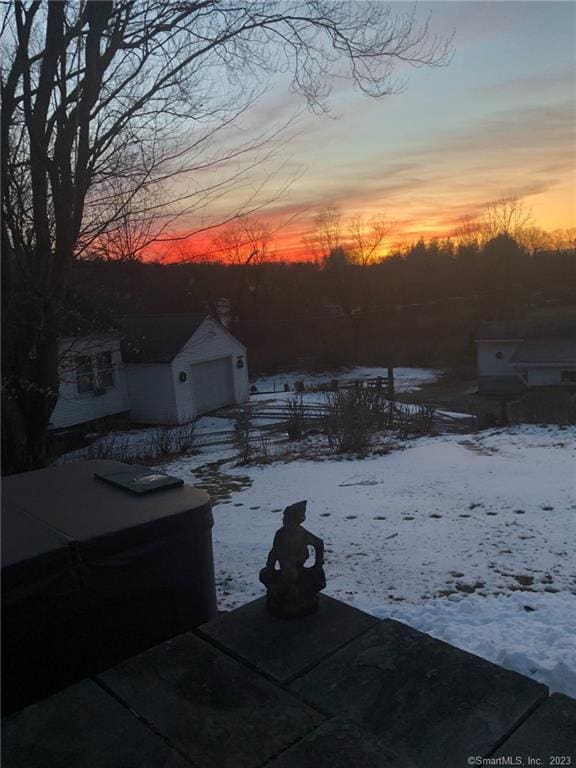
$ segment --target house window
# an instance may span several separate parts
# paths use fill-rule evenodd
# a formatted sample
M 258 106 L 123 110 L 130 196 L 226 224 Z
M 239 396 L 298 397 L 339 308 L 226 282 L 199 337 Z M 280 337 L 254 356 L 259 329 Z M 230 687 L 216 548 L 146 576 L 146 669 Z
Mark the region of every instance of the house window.
M 92 361 L 91 355 L 83 355 L 81 356 L 76 356 L 75 362 L 77 390 L 79 394 L 90 392 L 94 391 L 94 379 Z
M 112 355 L 111 351 L 105 351 L 90 355 L 81 355 L 75 357 L 76 381 L 78 394 L 84 394 L 88 393 L 101 394 L 114 386 L 114 377 Z
M 566 370 L 561 372 L 561 383 L 572 383 L 576 384 L 576 370 Z
M 114 379 L 112 359 L 112 354 L 109 350 L 104 352 L 101 352 L 96 355 L 96 365 L 98 388 L 103 389 L 107 389 L 114 386 Z

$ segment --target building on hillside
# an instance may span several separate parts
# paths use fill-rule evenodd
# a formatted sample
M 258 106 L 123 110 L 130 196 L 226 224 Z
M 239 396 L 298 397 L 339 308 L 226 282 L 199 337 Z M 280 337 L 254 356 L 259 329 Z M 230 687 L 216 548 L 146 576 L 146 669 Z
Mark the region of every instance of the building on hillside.
M 483 322 L 477 335 L 478 390 L 480 395 L 508 398 L 521 394 L 528 388 L 576 386 L 576 328 L 573 323 L 517 322 L 499 322 Z
M 66 338 L 62 339 L 59 346 L 59 396 L 50 420 L 50 429 L 61 429 L 96 420 L 128 411 L 129 407 L 126 380 L 121 354 L 121 346 L 118 334 L 105 333 Z
M 125 367 L 131 420 L 141 423 L 180 424 L 227 405 L 246 402 L 249 396 L 248 373 L 246 348 L 217 321 L 205 315 L 155 315 L 123 317 L 118 320 L 122 330 L 122 355 Z

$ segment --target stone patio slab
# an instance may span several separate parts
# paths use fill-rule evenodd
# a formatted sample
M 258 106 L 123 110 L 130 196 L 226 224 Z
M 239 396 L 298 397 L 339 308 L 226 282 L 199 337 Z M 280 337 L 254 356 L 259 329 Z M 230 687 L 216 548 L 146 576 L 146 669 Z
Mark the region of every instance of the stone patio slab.
M 521 675 L 503 669 L 478 657 L 455 648 L 396 621 L 385 620 L 302 677 L 293 682 L 290 687 L 327 714 L 354 721 L 381 743 L 404 758 L 426 768 L 463 768 L 469 755 L 485 756 L 495 749 L 548 694 L 545 687 Z
M 380 623 L 378 619 L 353 607 L 321 594 L 318 613 L 296 619 L 284 619 L 275 617 L 267 612 L 265 596 L 198 628 L 202 635 L 281 683 L 285 683 L 309 670 L 353 639 Z
M 304 737 L 324 720 L 320 715 L 297 699 L 195 635 L 187 633 L 128 660 L 100 675 L 100 679 L 128 706 L 136 711 L 157 731 L 191 760 L 197 768 L 256 768 L 297 740 Z
M 576 766 L 576 700 L 565 695 L 555 693 L 538 708 L 530 717 L 495 753 L 492 757 L 506 757 L 510 756 L 522 758 L 524 765 L 529 765 L 529 758 L 540 760 L 542 763 L 532 763 L 532 765 L 552 766 Z
M 352 723 L 335 719 L 321 726 L 307 737 L 267 764 L 265 768 L 423 768 L 374 741 Z
M 142 768 L 190 768 L 190 764 L 169 747 L 164 740 L 157 736 L 93 681 L 86 680 L 23 710 L 2 722 L 2 765 L 6 768 L 127 768 L 131 766 Z

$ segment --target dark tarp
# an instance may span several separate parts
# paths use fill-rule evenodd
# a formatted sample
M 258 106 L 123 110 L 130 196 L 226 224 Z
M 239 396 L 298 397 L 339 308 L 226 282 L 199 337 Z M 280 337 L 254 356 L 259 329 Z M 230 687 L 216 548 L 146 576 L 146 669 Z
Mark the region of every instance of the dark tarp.
M 3 480 L 3 583 L 4 711 L 11 710 L 85 676 L 108 667 L 129 656 L 210 619 L 216 611 L 211 532 L 213 522 L 208 495 L 188 486 L 159 491 L 140 497 L 96 479 L 93 474 L 116 471 L 126 465 L 108 461 L 90 461 L 12 476 Z

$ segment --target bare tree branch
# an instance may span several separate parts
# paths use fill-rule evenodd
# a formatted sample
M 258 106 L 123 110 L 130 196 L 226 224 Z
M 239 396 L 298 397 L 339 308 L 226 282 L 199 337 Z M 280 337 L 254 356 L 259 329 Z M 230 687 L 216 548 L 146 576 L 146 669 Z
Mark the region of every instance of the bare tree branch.
M 118 237 L 116 252 L 132 258 L 154 237 L 167 232 L 179 216 L 204 210 L 254 173 L 251 189 L 235 211 L 243 216 L 277 195 L 264 189 L 271 173 L 263 160 L 277 140 L 281 126 L 253 131 L 247 118 L 275 75 L 290 75 L 290 86 L 313 110 L 324 111 L 335 81 L 345 76 L 367 95 L 379 97 L 402 87 L 392 76 L 395 62 L 434 66 L 448 62 L 450 42 L 432 37 L 427 21 L 419 25 L 414 12 L 394 15 L 381 2 L 333 2 L 329 0 L 172 0 L 84 0 L 76 2 L 18 0 L 8 6 L 2 21 L 4 70 L 2 76 L 2 187 L 3 305 L 4 332 L 10 343 L 4 345 L 5 400 L 8 405 L 4 444 L 9 467 L 22 469 L 43 464 L 47 425 L 58 391 L 58 337 L 66 332 L 66 298 L 74 259 L 88 247 L 107 247 L 114 232 Z

